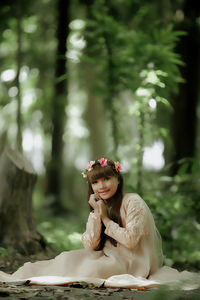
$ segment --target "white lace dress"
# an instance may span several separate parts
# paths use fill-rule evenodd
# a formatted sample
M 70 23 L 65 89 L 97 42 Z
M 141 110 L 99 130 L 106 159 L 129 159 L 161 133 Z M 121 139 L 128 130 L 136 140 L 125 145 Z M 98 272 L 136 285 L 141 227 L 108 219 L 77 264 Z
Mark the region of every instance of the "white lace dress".
M 102 223 L 99 215 L 92 212 L 89 215 L 85 231 L 82 238 L 84 249 L 68 251 L 63 252 L 53 259 L 44 261 L 39 261 L 35 263 L 26 263 L 14 273 L 10 275 L 0 271 L 0 281 L 12 281 L 24 279 L 32 277 L 43 276 L 58 276 L 78 278 L 82 277 L 87 278 L 93 278 L 107 279 L 115 275 L 122 275 L 125 280 L 133 283 L 134 279 L 139 278 L 158 280 L 161 278 L 163 282 L 169 279 L 172 273 L 176 277 L 178 272 L 170 268 L 161 268 L 163 259 L 161 243 L 161 239 L 155 225 L 154 220 L 149 208 L 139 195 L 135 194 L 124 194 L 120 211 L 123 228 L 111 220 L 106 226 L 105 233 L 117 241 L 117 246 L 112 245 L 108 239 L 103 249 L 99 251 L 95 251 L 100 241 L 101 229 Z M 118 286 L 117 282 L 121 277 L 115 277 L 114 286 Z

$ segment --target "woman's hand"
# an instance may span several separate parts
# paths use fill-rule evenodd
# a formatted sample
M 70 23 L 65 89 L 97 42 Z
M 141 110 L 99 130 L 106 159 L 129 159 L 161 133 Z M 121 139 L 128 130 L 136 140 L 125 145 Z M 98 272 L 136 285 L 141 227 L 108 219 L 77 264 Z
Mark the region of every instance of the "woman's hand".
M 101 216 L 102 219 L 106 217 L 107 217 L 107 209 L 105 204 L 103 200 L 99 200 L 97 204 L 98 206 L 99 212 Z
M 101 199 L 99 195 L 97 194 L 91 194 L 88 202 L 91 207 L 96 211 L 99 211 L 99 206 L 98 208 L 97 202 Z
M 107 224 L 110 220 L 108 217 L 107 213 L 107 209 L 105 204 L 103 200 L 99 200 L 97 203 L 99 214 L 100 212 L 101 219 L 105 226 L 107 225 Z

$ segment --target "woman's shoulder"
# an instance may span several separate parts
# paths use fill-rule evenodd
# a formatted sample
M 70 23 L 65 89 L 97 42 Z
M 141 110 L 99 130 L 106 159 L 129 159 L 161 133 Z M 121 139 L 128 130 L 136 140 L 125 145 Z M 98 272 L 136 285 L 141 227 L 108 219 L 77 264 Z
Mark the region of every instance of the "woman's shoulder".
M 149 210 L 148 206 L 144 200 L 143 200 L 139 194 L 135 193 L 126 193 L 123 198 L 122 205 L 122 210 L 123 208 L 125 212 L 131 211 L 130 212 L 136 211 L 134 212 L 139 212 L 144 215 L 148 214 L 150 210 Z
M 123 200 L 128 201 L 144 201 L 140 196 L 139 194 L 135 193 L 125 193 L 123 199 Z
M 145 203 L 143 199 L 141 198 L 139 194 L 135 193 L 125 193 L 123 199 L 122 203 L 125 205 L 138 205 L 142 206 L 140 205 L 145 205 Z
M 139 194 L 135 193 L 125 193 L 122 202 L 122 206 L 129 208 L 142 210 L 144 212 L 149 213 L 149 212 L 151 213 L 150 209 L 148 205 L 142 198 Z

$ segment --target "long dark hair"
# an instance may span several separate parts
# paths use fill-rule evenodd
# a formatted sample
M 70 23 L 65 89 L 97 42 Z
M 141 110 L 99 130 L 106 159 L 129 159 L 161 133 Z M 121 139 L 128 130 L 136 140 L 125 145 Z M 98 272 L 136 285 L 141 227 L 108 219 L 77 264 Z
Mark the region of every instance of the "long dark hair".
M 95 193 L 94 192 L 91 185 L 91 184 L 97 180 L 103 177 L 113 176 L 117 177 L 119 182 L 117 190 L 115 194 L 112 198 L 110 198 L 107 204 L 110 208 L 109 218 L 120 225 L 122 228 L 122 223 L 120 213 L 120 209 L 122 201 L 123 195 L 123 178 L 121 174 L 122 173 L 117 172 L 115 168 L 115 164 L 112 160 L 108 159 L 107 162 L 107 166 L 103 167 L 99 164 L 98 160 L 96 160 L 91 171 L 87 174 L 88 180 L 88 200 L 89 202 L 90 195 Z M 117 241 L 112 238 L 108 236 L 104 233 L 105 229 L 105 225 L 103 223 L 102 225 L 102 229 L 100 243 L 97 249 L 94 250 L 100 250 L 104 247 L 106 240 L 110 240 L 111 243 L 115 246 L 117 246 Z M 90 211 L 94 210 L 93 209 L 90 205 Z

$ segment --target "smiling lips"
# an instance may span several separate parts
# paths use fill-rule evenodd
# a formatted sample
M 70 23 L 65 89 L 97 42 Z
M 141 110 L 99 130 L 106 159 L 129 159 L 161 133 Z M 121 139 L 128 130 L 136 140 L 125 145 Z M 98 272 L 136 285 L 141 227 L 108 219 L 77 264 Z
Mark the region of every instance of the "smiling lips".
M 98 193 L 103 194 L 110 192 L 109 191 L 109 190 L 105 190 Z

